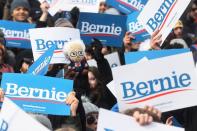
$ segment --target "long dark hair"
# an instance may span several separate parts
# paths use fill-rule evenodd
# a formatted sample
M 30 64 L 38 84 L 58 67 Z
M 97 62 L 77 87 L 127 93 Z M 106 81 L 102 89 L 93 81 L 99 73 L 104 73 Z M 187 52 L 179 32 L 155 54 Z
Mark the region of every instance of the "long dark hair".
M 97 83 L 96 87 L 94 89 L 90 88 L 89 87 L 88 93 L 89 94 L 87 94 L 92 102 L 93 103 L 97 105 L 97 101 L 98 103 L 101 97 L 102 97 L 103 91 L 103 81 L 100 73 L 98 69 L 96 69 L 98 68 L 93 66 L 88 68 L 88 72 L 92 72 L 96 79 Z

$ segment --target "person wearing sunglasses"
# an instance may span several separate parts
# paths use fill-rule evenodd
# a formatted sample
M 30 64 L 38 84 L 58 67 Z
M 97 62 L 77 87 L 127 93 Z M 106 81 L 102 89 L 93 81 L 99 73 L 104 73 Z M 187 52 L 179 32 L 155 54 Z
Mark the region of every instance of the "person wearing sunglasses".
M 143 108 L 139 108 L 129 109 L 122 112 L 119 112 L 132 117 L 141 125 L 141 126 L 150 124 L 151 123 L 154 121 L 156 122 L 160 122 L 161 116 L 161 112 L 155 108 L 150 106 L 146 106 Z M 86 118 L 86 130 L 89 131 L 96 131 L 97 127 L 99 112 L 99 108 L 97 106 L 90 102 L 90 101 L 87 97 L 83 96 L 82 97 L 82 102 L 85 110 Z
M 191 5 L 192 6 L 187 7 L 189 8 L 189 10 L 184 16 L 183 14 L 181 20 L 183 23 L 183 27 L 184 25 L 183 31 L 183 35 L 188 37 L 192 40 L 191 43 L 187 43 L 190 44 L 189 47 L 194 43 L 197 41 L 197 21 L 196 23 L 197 17 L 197 0 L 194 0 Z
M 97 127 L 98 117 L 99 108 L 97 106 L 90 102 L 90 101 L 87 97 L 83 96 L 82 97 L 82 103 L 85 111 L 86 119 L 86 130 L 89 131 L 96 131 Z

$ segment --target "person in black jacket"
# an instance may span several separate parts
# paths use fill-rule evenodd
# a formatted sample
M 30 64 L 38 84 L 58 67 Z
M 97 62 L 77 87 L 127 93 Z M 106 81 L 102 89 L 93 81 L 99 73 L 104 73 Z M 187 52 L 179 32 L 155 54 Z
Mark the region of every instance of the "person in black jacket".
M 91 43 L 90 44 L 93 51 L 93 58 L 96 60 L 98 68 L 99 71 L 102 76 L 103 78 L 104 76 L 104 82 L 105 86 L 107 84 L 113 80 L 112 73 L 110 66 L 107 60 L 105 59 L 103 53 L 102 55 L 102 51 L 103 45 L 102 44 L 98 39 L 94 38 L 94 41 Z
M 101 78 L 106 78 L 102 76 L 99 71 L 96 67 L 89 67 L 88 72 L 88 76 L 89 88 L 86 94 L 87 96 L 91 101 L 91 102 L 99 107 L 101 107 L 107 109 L 111 109 L 114 104 L 116 103 L 116 99 L 110 91 L 106 86 L 105 82 L 104 84 L 104 79 Z
M 172 116 L 180 123 L 183 128 L 185 128 L 185 131 L 197 131 L 197 123 L 196 125 L 197 119 L 197 106 L 193 106 L 195 107 L 190 107 L 186 108 L 173 111 L 163 113 L 162 116 L 162 121 L 164 121 L 165 122 L 167 118 L 171 117 Z

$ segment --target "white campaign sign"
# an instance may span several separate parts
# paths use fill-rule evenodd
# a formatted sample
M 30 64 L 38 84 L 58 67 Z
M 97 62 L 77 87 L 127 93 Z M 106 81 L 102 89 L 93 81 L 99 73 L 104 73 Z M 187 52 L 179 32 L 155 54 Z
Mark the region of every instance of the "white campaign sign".
M 137 18 L 140 23 L 144 25 L 145 29 L 151 34 L 157 29 L 159 29 L 160 30 L 160 34 L 162 34 L 162 40 L 164 41 L 175 25 L 178 20 L 181 16 L 190 2 L 192 0 L 149 0 L 138 17 L 139 18 Z
M 53 16 L 59 11 L 61 10 L 62 5 L 59 3 L 63 3 L 61 2 L 65 0 L 38 0 L 41 2 L 39 3 L 45 2 L 45 1 L 49 3 L 50 7 L 48 11 L 49 11 L 49 13 Z
M 68 59 L 67 61 L 62 51 L 64 44 L 68 44 L 66 43 L 72 40 L 80 40 L 80 33 L 78 29 L 71 28 L 65 27 L 52 27 L 50 28 L 44 28 L 30 29 L 30 37 L 32 48 L 34 59 L 35 62 L 48 48 L 55 44 L 56 46 L 56 50 L 55 50 L 52 58 L 50 63 L 52 64 L 55 63 L 69 63 Z
M 116 67 L 121 65 L 120 62 L 119 56 L 117 52 L 112 53 L 107 55 L 105 55 L 105 57 L 108 61 L 110 65 L 111 68 Z
M 2 120 L 0 120 L 1 121 L 1 131 L 28 131 L 49 131 L 49 130 L 38 122 L 33 118 L 26 113 L 13 103 L 12 101 L 5 97 L 2 107 L 0 115 Z
M 95 59 L 91 59 L 87 61 L 87 62 L 89 66 L 93 66 L 98 67 L 97 64 L 96 60 Z
M 110 90 L 115 97 L 117 97 L 116 94 L 117 96 L 116 91 L 115 87 L 116 87 L 113 80 L 107 84 L 108 89 Z M 144 57 L 138 61 L 138 63 L 148 61 L 148 58 L 146 57 Z
M 113 79 L 112 81 L 107 84 L 108 89 L 109 89 L 114 96 L 117 97 L 115 86 Z
M 111 68 L 119 66 L 121 66 L 119 56 L 117 52 L 115 52 L 104 56 L 105 58 L 105 60 L 106 58 Z M 87 61 L 89 66 L 93 66 L 97 67 L 97 61 L 96 63 L 95 59 L 92 59 Z
M 183 130 L 185 129 L 172 126 L 169 126 L 164 124 L 156 123 L 154 122 L 149 125 L 144 126 L 140 126 L 140 124 L 135 121 L 132 117 L 124 115 L 124 114 L 117 113 L 103 109 L 99 109 L 99 116 L 98 120 L 97 131 L 185 131 Z
M 119 107 L 121 111 L 129 108 L 140 107 L 144 107 L 145 105 L 149 105 L 154 106 L 163 112 L 197 105 L 197 102 L 193 100 L 197 99 L 197 87 L 195 71 L 191 52 L 187 53 L 176 55 L 170 56 L 158 59 L 151 60 L 129 65 L 122 66 L 112 69 L 113 76 L 117 97 Z
M 77 6 L 79 8 L 80 12 L 85 12 L 98 13 L 99 11 L 99 5 L 101 0 L 63 0 L 62 3 L 60 3 L 62 7 L 60 8 L 65 11 L 70 11 L 73 7 Z

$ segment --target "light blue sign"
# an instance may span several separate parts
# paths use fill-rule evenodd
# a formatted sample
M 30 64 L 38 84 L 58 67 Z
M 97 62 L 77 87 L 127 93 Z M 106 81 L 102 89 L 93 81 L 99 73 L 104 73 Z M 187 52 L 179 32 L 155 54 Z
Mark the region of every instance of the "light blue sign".
M 132 35 L 135 36 L 135 39 L 131 41 L 135 43 L 138 42 L 142 42 L 147 39 L 151 37 L 149 33 L 147 32 L 145 28 L 143 28 L 143 24 L 142 26 L 138 21 L 137 18 L 139 14 L 139 13 L 140 12 L 136 11 L 132 13 L 127 16 L 127 31 L 131 32 Z
M 65 104 L 65 98 L 67 97 L 68 93 L 72 91 L 73 87 L 73 81 L 71 80 L 62 79 L 43 76 L 36 76 L 28 74 L 5 73 L 4 73 L 2 79 L 1 86 L 4 90 L 5 94 L 5 96 L 11 99 L 16 104 L 23 109 L 28 112 L 47 114 L 58 115 L 70 115 L 70 110 L 69 106 Z
M 125 63 L 128 64 L 136 63 L 137 62 L 144 57 L 147 57 L 149 60 L 163 57 L 174 55 L 188 52 L 191 50 L 188 49 L 171 49 L 167 50 L 159 50 L 147 51 L 131 52 L 123 54 L 125 55 Z
M 110 129 L 105 128 L 104 127 L 104 131 L 115 131 Z
M 27 72 L 28 73 L 35 75 L 45 75 L 47 73 L 49 64 L 50 64 L 51 59 L 53 55 L 54 51 L 56 47 L 56 45 L 54 45 L 48 49 L 44 54 L 37 59 L 37 61 L 32 64 L 29 68 Z
M 35 28 L 35 24 L 31 24 L 20 22 L 14 22 L 10 21 L 0 20 L 0 28 L 3 32 L 5 36 L 6 40 L 6 45 L 7 47 L 11 47 L 22 48 L 31 49 L 31 44 L 29 38 L 29 29 L 34 28 Z
M 140 11 L 138 12 L 142 11 L 142 10 L 147 2 L 149 0 L 106 0 L 107 5 L 113 6 L 113 7 L 126 14 L 129 14 L 135 11 Z
M 126 16 L 110 15 L 106 14 L 90 13 L 80 13 L 79 21 L 77 26 L 80 30 L 81 37 L 85 44 L 89 44 L 92 42 L 93 38 L 97 38 L 98 39 L 105 45 L 117 47 L 121 47 L 122 45 L 122 41 L 126 31 Z

